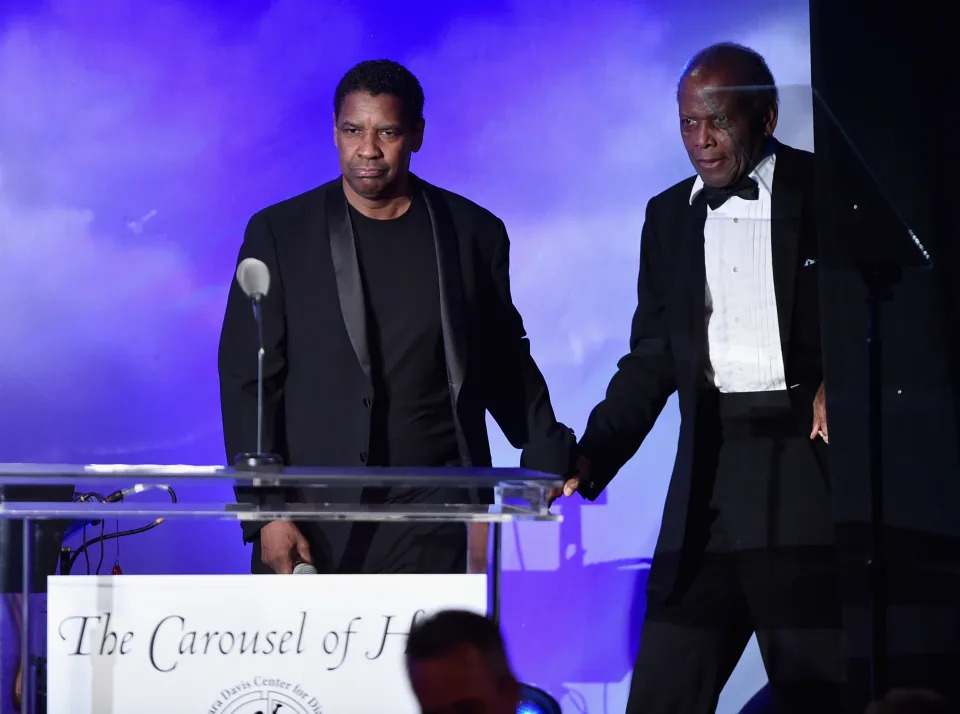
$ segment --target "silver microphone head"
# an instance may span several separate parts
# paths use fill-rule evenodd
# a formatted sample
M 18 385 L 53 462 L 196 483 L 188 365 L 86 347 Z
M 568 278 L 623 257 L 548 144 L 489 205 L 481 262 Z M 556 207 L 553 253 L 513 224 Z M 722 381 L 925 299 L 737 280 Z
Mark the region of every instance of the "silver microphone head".
M 237 268 L 236 277 L 238 283 L 245 294 L 252 299 L 257 299 L 267 295 L 270 285 L 270 273 L 265 263 L 258 259 L 250 257 L 241 261 Z
M 295 566 L 293 570 L 293 574 L 318 574 L 316 567 L 311 564 L 304 562 L 300 562 Z

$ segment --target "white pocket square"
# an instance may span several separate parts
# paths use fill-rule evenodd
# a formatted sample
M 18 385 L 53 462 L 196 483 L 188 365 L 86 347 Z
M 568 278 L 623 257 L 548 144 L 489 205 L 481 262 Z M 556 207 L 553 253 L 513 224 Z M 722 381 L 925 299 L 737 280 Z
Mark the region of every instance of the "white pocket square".
M 812 265 L 815 265 L 818 261 L 817 259 L 809 258 L 803 263 L 803 267 L 808 267 Z

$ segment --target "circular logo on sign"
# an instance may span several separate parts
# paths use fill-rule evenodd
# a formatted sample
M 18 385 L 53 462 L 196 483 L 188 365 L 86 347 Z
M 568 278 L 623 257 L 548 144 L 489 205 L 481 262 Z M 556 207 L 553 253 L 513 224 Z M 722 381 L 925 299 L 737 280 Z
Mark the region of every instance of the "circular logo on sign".
M 225 707 L 221 710 L 222 714 L 312 714 L 311 710 L 303 703 L 286 693 L 266 688 L 247 692 L 229 700 Z

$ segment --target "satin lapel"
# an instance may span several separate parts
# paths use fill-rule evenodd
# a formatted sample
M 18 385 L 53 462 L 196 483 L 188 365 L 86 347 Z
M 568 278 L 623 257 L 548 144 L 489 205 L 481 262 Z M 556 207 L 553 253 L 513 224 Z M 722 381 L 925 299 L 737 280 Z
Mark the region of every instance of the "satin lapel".
M 783 357 L 786 362 L 789 352 L 797 274 L 803 195 L 795 168 L 788 151 L 778 147 L 777 161 L 771 192 L 771 243 L 773 276 Z
M 459 247 L 452 219 L 441 199 L 430 186 L 421 181 L 420 185 L 430 217 L 437 260 L 441 322 L 448 378 L 453 404 L 455 411 L 466 371 L 467 356 L 464 296 Z
M 327 227 L 340 304 L 345 326 L 358 360 L 367 377 L 371 377 L 371 368 L 367 332 L 366 309 L 354 235 L 347 202 L 339 184 L 334 184 L 327 191 L 326 205 Z

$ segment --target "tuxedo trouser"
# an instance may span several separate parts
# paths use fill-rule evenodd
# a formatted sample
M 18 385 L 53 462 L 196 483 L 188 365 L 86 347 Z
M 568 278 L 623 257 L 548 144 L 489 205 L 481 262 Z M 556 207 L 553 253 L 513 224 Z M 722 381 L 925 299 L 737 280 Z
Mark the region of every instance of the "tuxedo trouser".
M 698 420 L 698 474 L 707 474 L 694 489 L 690 517 L 698 519 L 685 543 L 683 554 L 659 553 L 654 558 L 680 558 L 677 582 L 668 597 L 649 597 L 627 707 L 628 714 L 709 714 L 715 711 L 720 693 L 755 632 L 778 713 L 828 714 L 843 711 L 845 664 L 842 648 L 841 614 L 825 445 L 809 439 L 810 425 L 799 424 L 785 392 L 720 395 L 707 391 Z

